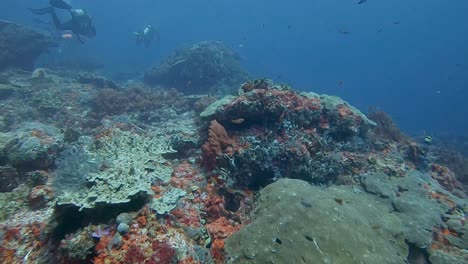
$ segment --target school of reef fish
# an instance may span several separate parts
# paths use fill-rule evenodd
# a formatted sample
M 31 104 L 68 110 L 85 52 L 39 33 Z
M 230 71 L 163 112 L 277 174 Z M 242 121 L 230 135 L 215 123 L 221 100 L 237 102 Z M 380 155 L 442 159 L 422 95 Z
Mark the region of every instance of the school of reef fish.
M 365 114 L 338 97 L 310 92 L 299 92 L 292 87 L 265 79 L 252 79 L 241 66 L 238 55 L 219 42 L 208 41 L 178 50 L 137 78 L 114 80 L 101 76 L 85 62 L 76 62 L 74 70 L 69 68 L 70 61 L 57 62 L 40 68 L 34 67 L 37 57 L 55 43 L 46 37 L 25 27 L 5 21 L 0 23 L 0 103 L 0 258 L 2 263 L 163 263 L 415 263 L 452 264 L 468 262 L 467 212 L 468 160 L 462 154 L 412 139 L 401 132 L 384 112 L 374 109 Z M 18 43 L 30 42 L 19 50 Z

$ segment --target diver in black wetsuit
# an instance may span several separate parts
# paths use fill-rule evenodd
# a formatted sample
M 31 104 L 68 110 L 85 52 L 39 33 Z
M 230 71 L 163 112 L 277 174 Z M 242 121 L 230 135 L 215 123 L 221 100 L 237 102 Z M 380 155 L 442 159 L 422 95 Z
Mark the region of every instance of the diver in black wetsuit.
M 133 32 L 136 37 L 136 41 L 137 45 L 140 45 L 142 43 L 148 48 L 151 42 L 158 39 L 159 41 L 159 36 L 158 29 L 157 29 L 150 24 L 147 24 L 145 28 L 141 31 L 137 32 Z
M 69 30 L 76 34 L 80 42 L 84 43 L 80 36 L 92 37 L 96 36 L 96 30 L 93 22 L 91 16 L 88 15 L 85 10 L 81 9 L 74 9 L 68 4 L 62 0 L 50 0 L 49 2 L 51 6 L 44 8 L 38 9 L 34 9 L 30 8 L 31 12 L 35 14 L 41 15 L 46 14 L 51 14 L 54 24 L 57 29 L 64 30 Z M 71 18 L 68 22 L 61 23 L 56 13 L 54 8 L 62 9 L 70 11 Z

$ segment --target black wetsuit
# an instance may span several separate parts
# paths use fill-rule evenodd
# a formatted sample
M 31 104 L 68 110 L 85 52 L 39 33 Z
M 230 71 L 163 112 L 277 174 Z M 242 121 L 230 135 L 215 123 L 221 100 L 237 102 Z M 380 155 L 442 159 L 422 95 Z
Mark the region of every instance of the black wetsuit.
M 76 34 L 81 42 L 80 35 L 88 37 L 95 37 L 96 33 L 92 19 L 84 10 L 80 9 L 74 9 L 69 5 L 62 0 L 50 0 L 51 6 L 46 8 L 38 9 L 29 9 L 35 14 L 41 15 L 44 14 L 51 14 L 53 22 L 56 28 L 60 30 L 69 30 Z M 63 9 L 69 11 L 71 16 L 71 20 L 62 23 L 55 12 L 54 8 Z

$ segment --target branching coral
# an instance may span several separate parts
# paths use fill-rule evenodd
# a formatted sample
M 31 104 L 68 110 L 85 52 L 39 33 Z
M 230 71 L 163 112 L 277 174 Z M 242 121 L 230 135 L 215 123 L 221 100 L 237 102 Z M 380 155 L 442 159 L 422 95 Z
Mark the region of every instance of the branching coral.
M 224 127 L 215 120 L 212 120 L 209 128 L 209 132 L 208 139 L 202 147 L 203 155 L 203 165 L 208 169 L 213 169 L 216 165 L 216 159 L 222 154 L 223 150 L 231 144 L 231 141 Z

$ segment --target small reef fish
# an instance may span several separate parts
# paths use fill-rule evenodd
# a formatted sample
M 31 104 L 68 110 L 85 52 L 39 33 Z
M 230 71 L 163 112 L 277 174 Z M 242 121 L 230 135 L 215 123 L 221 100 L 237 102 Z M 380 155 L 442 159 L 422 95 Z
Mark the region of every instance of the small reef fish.
M 359 5 L 364 3 L 368 1 L 366 0 L 360 0 L 358 3 Z
M 350 34 L 350 32 L 344 29 L 339 29 L 338 32 L 345 35 Z
M 73 34 L 67 33 L 63 33 L 61 37 L 64 39 L 69 39 L 73 38 Z
M 241 124 L 246 120 L 243 118 L 237 118 L 239 119 L 235 119 L 231 120 L 231 123 L 237 124 Z

